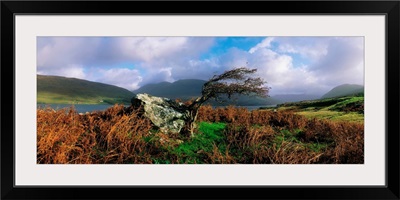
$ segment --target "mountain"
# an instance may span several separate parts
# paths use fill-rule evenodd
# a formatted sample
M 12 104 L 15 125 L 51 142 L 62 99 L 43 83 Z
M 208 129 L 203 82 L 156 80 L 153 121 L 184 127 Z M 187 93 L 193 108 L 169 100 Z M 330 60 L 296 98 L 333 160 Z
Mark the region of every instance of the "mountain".
M 318 99 L 322 96 L 319 95 L 307 94 L 282 94 L 278 95 L 275 95 L 272 97 L 280 101 L 280 103 L 293 102 L 297 102 L 307 100 L 313 100 Z
M 272 97 L 264 98 L 258 96 L 240 95 L 232 95 L 231 99 L 225 98 L 220 98 L 224 101 L 222 102 L 218 102 L 214 100 L 210 100 L 206 103 L 213 105 L 222 106 L 232 105 L 245 106 L 256 106 L 275 105 L 276 105 L 282 102 Z
M 172 99 L 178 99 L 187 100 L 200 96 L 201 94 L 202 87 L 206 81 L 202 80 L 194 79 L 181 79 L 183 80 L 179 80 L 172 83 L 168 82 L 162 82 L 154 84 L 148 84 L 143 86 L 137 90 L 134 91 L 134 93 L 146 93 L 151 95 L 156 96 L 164 97 Z
M 321 97 L 321 99 L 328 98 L 339 97 L 357 95 L 364 94 L 364 86 L 355 84 L 345 84 L 335 87 Z
M 128 90 L 116 86 L 74 78 L 69 78 L 58 76 L 51 76 L 37 75 L 37 103 L 52 103 L 69 104 L 73 103 L 82 104 L 112 104 L 119 103 L 130 104 L 130 100 L 135 94 Z
M 148 84 L 143 86 L 137 90 L 133 91 L 135 93 L 146 93 L 155 96 L 165 97 L 171 99 L 180 99 L 184 101 L 201 96 L 201 91 L 203 86 L 206 81 L 197 79 L 182 79 L 172 83 L 168 82 L 162 82 L 154 84 Z M 250 106 L 257 105 L 272 105 L 280 103 L 280 102 L 271 97 L 265 98 L 254 96 L 239 95 L 235 95 L 231 100 L 224 98 L 222 99 L 226 102 L 220 103 L 213 100 L 209 100 L 208 103 L 214 105 L 231 105 L 229 104 Z

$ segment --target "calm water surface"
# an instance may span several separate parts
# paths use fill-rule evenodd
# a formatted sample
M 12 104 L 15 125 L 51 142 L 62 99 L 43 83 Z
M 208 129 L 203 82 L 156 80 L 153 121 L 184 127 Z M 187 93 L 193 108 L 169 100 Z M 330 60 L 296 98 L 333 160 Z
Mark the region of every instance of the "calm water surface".
M 69 108 L 72 106 L 74 106 L 78 113 L 92 112 L 95 111 L 103 111 L 113 106 L 114 105 L 102 104 L 77 104 L 37 104 L 37 108 L 45 108 L 49 106 L 50 107 L 56 110 L 64 108 Z M 240 106 L 242 107 L 246 107 L 249 111 L 253 110 L 258 109 L 261 107 L 274 107 L 277 105 L 267 105 L 263 106 Z M 129 105 L 125 105 L 125 107 L 129 107 Z M 220 106 L 223 107 L 225 106 Z
M 278 105 L 259 105 L 257 106 L 237 106 L 240 107 L 244 107 L 248 109 L 250 111 L 255 110 L 260 108 L 275 107 Z M 219 107 L 228 107 L 226 106 L 214 106 L 214 108 Z
M 74 106 L 78 113 L 92 112 L 95 111 L 103 111 L 115 105 L 103 104 L 63 104 L 37 104 L 37 108 L 43 108 L 50 107 L 56 110 L 64 108 L 69 108 L 72 106 Z M 124 105 L 127 107 L 130 105 Z

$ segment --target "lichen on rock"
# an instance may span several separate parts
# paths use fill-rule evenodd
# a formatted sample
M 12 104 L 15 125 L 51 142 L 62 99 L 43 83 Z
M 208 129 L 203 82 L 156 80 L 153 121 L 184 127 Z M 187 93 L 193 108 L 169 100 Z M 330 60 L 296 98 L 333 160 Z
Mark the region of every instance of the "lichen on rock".
M 176 102 L 167 98 L 157 97 L 144 93 L 142 94 L 138 94 L 132 98 L 131 102 L 134 107 L 143 109 L 144 116 L 150 119 L 155 126 L 159 127 L 160 130 L 165 133 L 179 133 L 185 125 L 185 121 L 188 116 L 188 112 L 184 104 Z

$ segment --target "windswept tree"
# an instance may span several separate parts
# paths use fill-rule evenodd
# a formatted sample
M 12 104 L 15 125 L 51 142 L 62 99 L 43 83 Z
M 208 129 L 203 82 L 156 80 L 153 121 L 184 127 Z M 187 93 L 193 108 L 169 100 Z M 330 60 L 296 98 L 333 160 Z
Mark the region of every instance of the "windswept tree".
M 215 75 L 203 85 L 202 90 L 202 96 L 195 99 L 192 103 L 188 105 L 187 110 L 188 115 L 185 126 L 182 131 L 187 134 L 192 135 L 195 128 L 195 124 L 197 117 L 199 109 L 207 100 L 212 99 L 219 101 L 224 97 L 231 99 L 234 94 L 254 95 L 264 97 L 268 97 L 268 95 L 270 88 L 265 86 L 266 82 L 259 77 L 255 77 L 253 76 L 257 69 L 251 69 L 244 67 L 240 67 L 242 68 L 238 68 L 226 71 L 219 75 Z

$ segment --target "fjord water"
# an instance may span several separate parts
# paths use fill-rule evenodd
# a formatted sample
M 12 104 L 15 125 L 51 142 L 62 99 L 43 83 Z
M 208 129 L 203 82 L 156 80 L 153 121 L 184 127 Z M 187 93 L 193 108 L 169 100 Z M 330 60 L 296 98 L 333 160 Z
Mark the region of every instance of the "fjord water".
M 95 111 L 103 111 L 110 107 L 114 106 L 115 105 L 107 104 L 37 104 L 37 108 L 41 108 L 41 109 L 49 107 L 56 110 L 66 108 L 71 108 L 73 105 L 74 107 L 78 113 L 92 112 Z M 125 105 L 126 107 L 130 105 Z
M 73 105 L 74 107 L 78 113 L 83 113 L 97 111 L 103 111 L 110 107 L 114 106 L 115 105 L 107 104 L 37 104 L 37 108 L 41 108 L 42 109 L 48 107 L 49 107 L 56 110 L 66 108 L 71 108 Z M 265 106 L 244 106 L 242 107 L 246 107 L 249 111 L 257 109 L 261 107 L 274 107 L 277 105 L 267 105 Z M 125 105 L 125 107 L 129 107 L 129 105 Z M 220 106 L 216 106 L 214 107 L 218 107 Z M 224 107 L 226 106 L 222 106 L 220 107 Z

